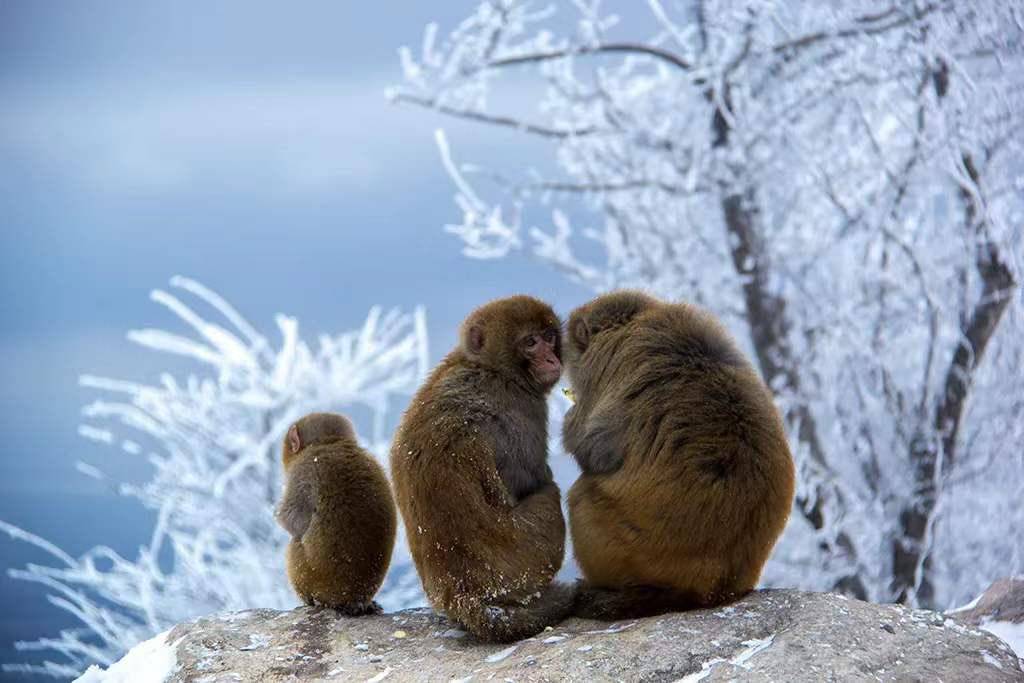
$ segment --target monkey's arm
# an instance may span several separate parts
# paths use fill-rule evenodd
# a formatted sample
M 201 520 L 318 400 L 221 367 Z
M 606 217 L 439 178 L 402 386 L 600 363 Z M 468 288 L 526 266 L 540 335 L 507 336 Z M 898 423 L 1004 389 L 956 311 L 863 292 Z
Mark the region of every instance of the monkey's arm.
M 315 471 L 309 467 L 304 467 L 305 463 L 296 463 L 291 469 L 284 494 L 276 514 L 278 520 L 282 527 L 294 538 L 301 538 L 309 527 L 316 509 L 316 486 Z
M 618 470 L 623 465 L 623 452 L 621 440 L 624 427 L 621 423 L 622 419 L 609 410 L 599 408 L 586 416 L 575 406 L 567 415 L 563 427 L 563 446 L 574 456 L 582 471 L 587 474 L 609 474 Z
M 449 459 L 423 472 L 416 483 L 424 498 L 430 498 L 435 512 L 441 519 L 459 519 L 461 524 L 444 524 L 445 545 L 465 545 L 469 547 L 486 547 L 488 560 L 498 574 L 517 576 L 525 565 L 531 567 L 551 565 L 560 566 L 564 549 L 565 526 L 558 486 L 552 482 L 547 483 L 515 504 L 510 504 L 504 485 L 492 464 L 485 458 L 474 458 L 462 461 Z M 448 491 L 448 495 L 437 495 L 441 491 Z

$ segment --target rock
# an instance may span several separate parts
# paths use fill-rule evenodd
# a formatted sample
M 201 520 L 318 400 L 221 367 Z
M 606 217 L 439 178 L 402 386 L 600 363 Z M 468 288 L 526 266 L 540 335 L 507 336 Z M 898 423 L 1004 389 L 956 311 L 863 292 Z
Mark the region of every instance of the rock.
M 760 591 L 731 606 L 614 623 L 571 619 L 533 638 L 507 645 L 481 645 L 444 618 L 424 609 L 355 618 L 342 617 L 332 611 L 305 607 L 289 612 L 256 610 L 204 618 L 174 628 L 165 640 L 175 649 L 178 665 L 172 680 L 205 682 L 298 679 L 360 681 L 452 680 L 581 681 L 620 680 L 671 681 L 861 681 L 1024 681 L 1024 672 L 1012 651 L 996 637 L 935 612 L 862 602 L 835 595 L 773 590 Z
M 1024 622 L 1024 578 L 1004 578 L 996 581 L 976 600 L 966 607 L 951 611 L 950 614 L 962 621 L 977 625 L 985 621 L 996 621 L 1020 624 Z

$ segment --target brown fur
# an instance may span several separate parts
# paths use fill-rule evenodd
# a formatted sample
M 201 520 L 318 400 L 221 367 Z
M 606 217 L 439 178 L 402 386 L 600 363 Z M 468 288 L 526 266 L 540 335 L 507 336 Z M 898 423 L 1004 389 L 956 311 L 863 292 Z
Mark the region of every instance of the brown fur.
M 764 382 L 712 315 L 691 305 L 665 303 L 637 292 L 623 291 L 602 296 L 571 313 L 565 363 L 577 400 L 564 422 L 563 443 L 584 471 L 569 493 L 569 519 L 575 553 L 586 582 L 575 611 L 581 616 L 616 619 L 719 604 L 738 598 L 754 588 L 767 559 L 788 518 L 794 494 L 794 470 L 781 419 Z
M 495 301 L 476 310 L 463 325 L 460 345 L 446 356 L 415 396 L 403 418 L 392 447 L 391 466 L 397 501 L 406 527 L 411 552 L 431 605 L 445 612 L 481 640 L 500 642 L 531 636 L 565 617 L 571 607 L 575 589 L 552 581 L 563 561 L 565 529 L 558 490 L 547 464 L 547 395 L 558 377 L 537 380 L 535 358 L 524 349 L 524 340 L 545 333 L 549 352 L 559 357 L 556 373 L 561 374 L 559 321 L 549 306 L 531 297 L 519 296 Z
M 328 606 L 353 615 L 380 611 L 373 598 L 383 582 L 390 560 L 395 538 L 396 524 L 395 504 L 383 469 L 374 458 L 357 444 L 351 425 L 344 416 L 325 413 L 313 413 L 302 418 L 290 428 L 284 440 L 282 459 L 287 479 L 286 490 L 277 514 L 279 522 L 293 536 L 286 551 L 287 573 L 294 590 L 306 604 Z

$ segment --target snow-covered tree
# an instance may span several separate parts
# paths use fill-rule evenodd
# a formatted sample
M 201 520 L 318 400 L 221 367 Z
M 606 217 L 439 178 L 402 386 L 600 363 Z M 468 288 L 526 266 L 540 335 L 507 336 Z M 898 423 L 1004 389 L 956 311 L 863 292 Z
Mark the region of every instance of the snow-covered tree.
M 553 152 L 554 164 L 519 174 L 457 164 L 444 133 L 437 133 L 442 160 L 456 186 L 461 221 L 449 227 L 471 258 L 501 258 L 524 248 L 594 291 L 631 286 L 703 304 L 721 316 L 745 343 L 786 414 L 799 471 L 799 490 L 791 524 L 765 575 L 768 583 L 845 591 L 859 597 L 935 606 L 964 601 L 996 577 L 1024 570 L 1019 530 L 1024 527 L 1024 403 L 1021 277 L 1024 211 L 1024 6 L 1017 2 L 898 0 L 805 3 L 776 0 L 684 0 L 626 4 L 629 22 L 603 10 L 599 0 L 580 0 L 549 7 L 521 0 L 488 0 L 442 40 L 436 25 L 427 26 L 421 52 L 400 51 L 406 81 L 390 95 L 396 101 L 521 134 Z M 486 199 L 480 183 L 489 179 L 498 197 Z
M 204 317 L 179 295 L 156 290 L 151 297 L 174 313 L 190 330 L 188 335 L 149 328 L 128 333 L 129 340 L 155 351 L 179 355 L 196 362 L 201 370 L 181 379 L 165 373 L 152 385 L 85 375 L 80 382 L 104 396 L 85 407 L 82 436 L 148 459 L 153 476 L 141 485 L 118 483 L 117 491 L 156 513 L 154 531 L 133 561 L 102 545 L 76 558 L 36 535 L 0 521 L 0 529 L 51 554 L 56 566 L 29 565 L 9 572 L 13 577 L 42 584 L 50 590 L 49 602 L 73 614 L 82 626 L 38 641 L 17 644 L 20 649 L 56 653 L 61 661 L 3 666 L 7 671 L 31 671 L 64 677 L 78 674 L 92 662 L 108 666 L 134 644 L 185 620 L 217 611 L 259 607 L 288 608 L 298 603 L 285 578 L 283 558 L 287 537 L 272 515 L 281 491 L 280 443 L 290 423 L 309 411 L 338 409 L 351 415 L 361 431 L 360 440 L 379 457 L 385 457 L 389 439 L 389 413 L 417 388 L 428 367 L 427 336 L 423 310 L 407 314 L 372 309 L 359 331 L 319 337 L 314 347 L 300 339 L 296 320 L 279 314 L 276 319 L 279 342 L 261 334 L 222 298 L 193 280 L 175 277 L 170 285 L 209 309 L 216 319 Z M 378 599 L 388 610 L 422 603 L 422 592 L 403 538 L 398 541 L 389 575 Z M 79 468 L 91 477 L 106 477 L 96 466 L 79 463 Z

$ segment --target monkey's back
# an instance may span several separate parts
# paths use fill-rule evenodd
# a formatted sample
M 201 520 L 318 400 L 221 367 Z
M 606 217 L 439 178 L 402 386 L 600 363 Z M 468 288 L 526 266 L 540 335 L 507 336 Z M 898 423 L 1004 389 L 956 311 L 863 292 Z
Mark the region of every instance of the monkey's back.
M 383 582 L 393 549 L 397 522 L 394 503 L 384 470 L 372 455 L 353 444 L 337 441 L 306 447 L 289 469 L 289 476 L 308 476 L 315 482 L 316 508 L 308 528 L 301 538 L 292 540 L 287 554 L 289 577 L 300 596 L 311 596 L 316 603 L 337 606 L 363 602 L 369 603 Z
M 624 466 L 609 475 L 582 475 L 570 493 L 574 541 L 583 571 L 594 583 L 616 586 L 625 583 L 667 586 L 696 595 L 699 601 L 716 602 L 724 595 L 745 592 L 755 585 L 765 560 L 785 524 L 793 500 L 794 471 L 781 419 L 766 386 L 717 321 L 695 307 L 667 304 L 645 312 L 615 334 L 619 336 L 608 345 L 603 398 L 620 407 L 624 420 Z
M 391 469 L 396 499 L 406 527 L 410 551 L 431 603 L 457 618 L 473 609 L 472 601 L 514 601 L 530 595 L 547 585 L 559 569 L 564 549 L 565 528 L 555 487 L 553 496 L 542 492 L 531 496 L 534 508 L 544 506 L 543 523 L 530 529 L 517 529 L 512 517 L 514 504 L 496 470 L 494 442 L 484 427 L 495 420 L 494 405 L 487 400 L 487 386 L 474 384 L 456 354 L 452 354 L 437 367 L 410 403 L 391 447 Z

